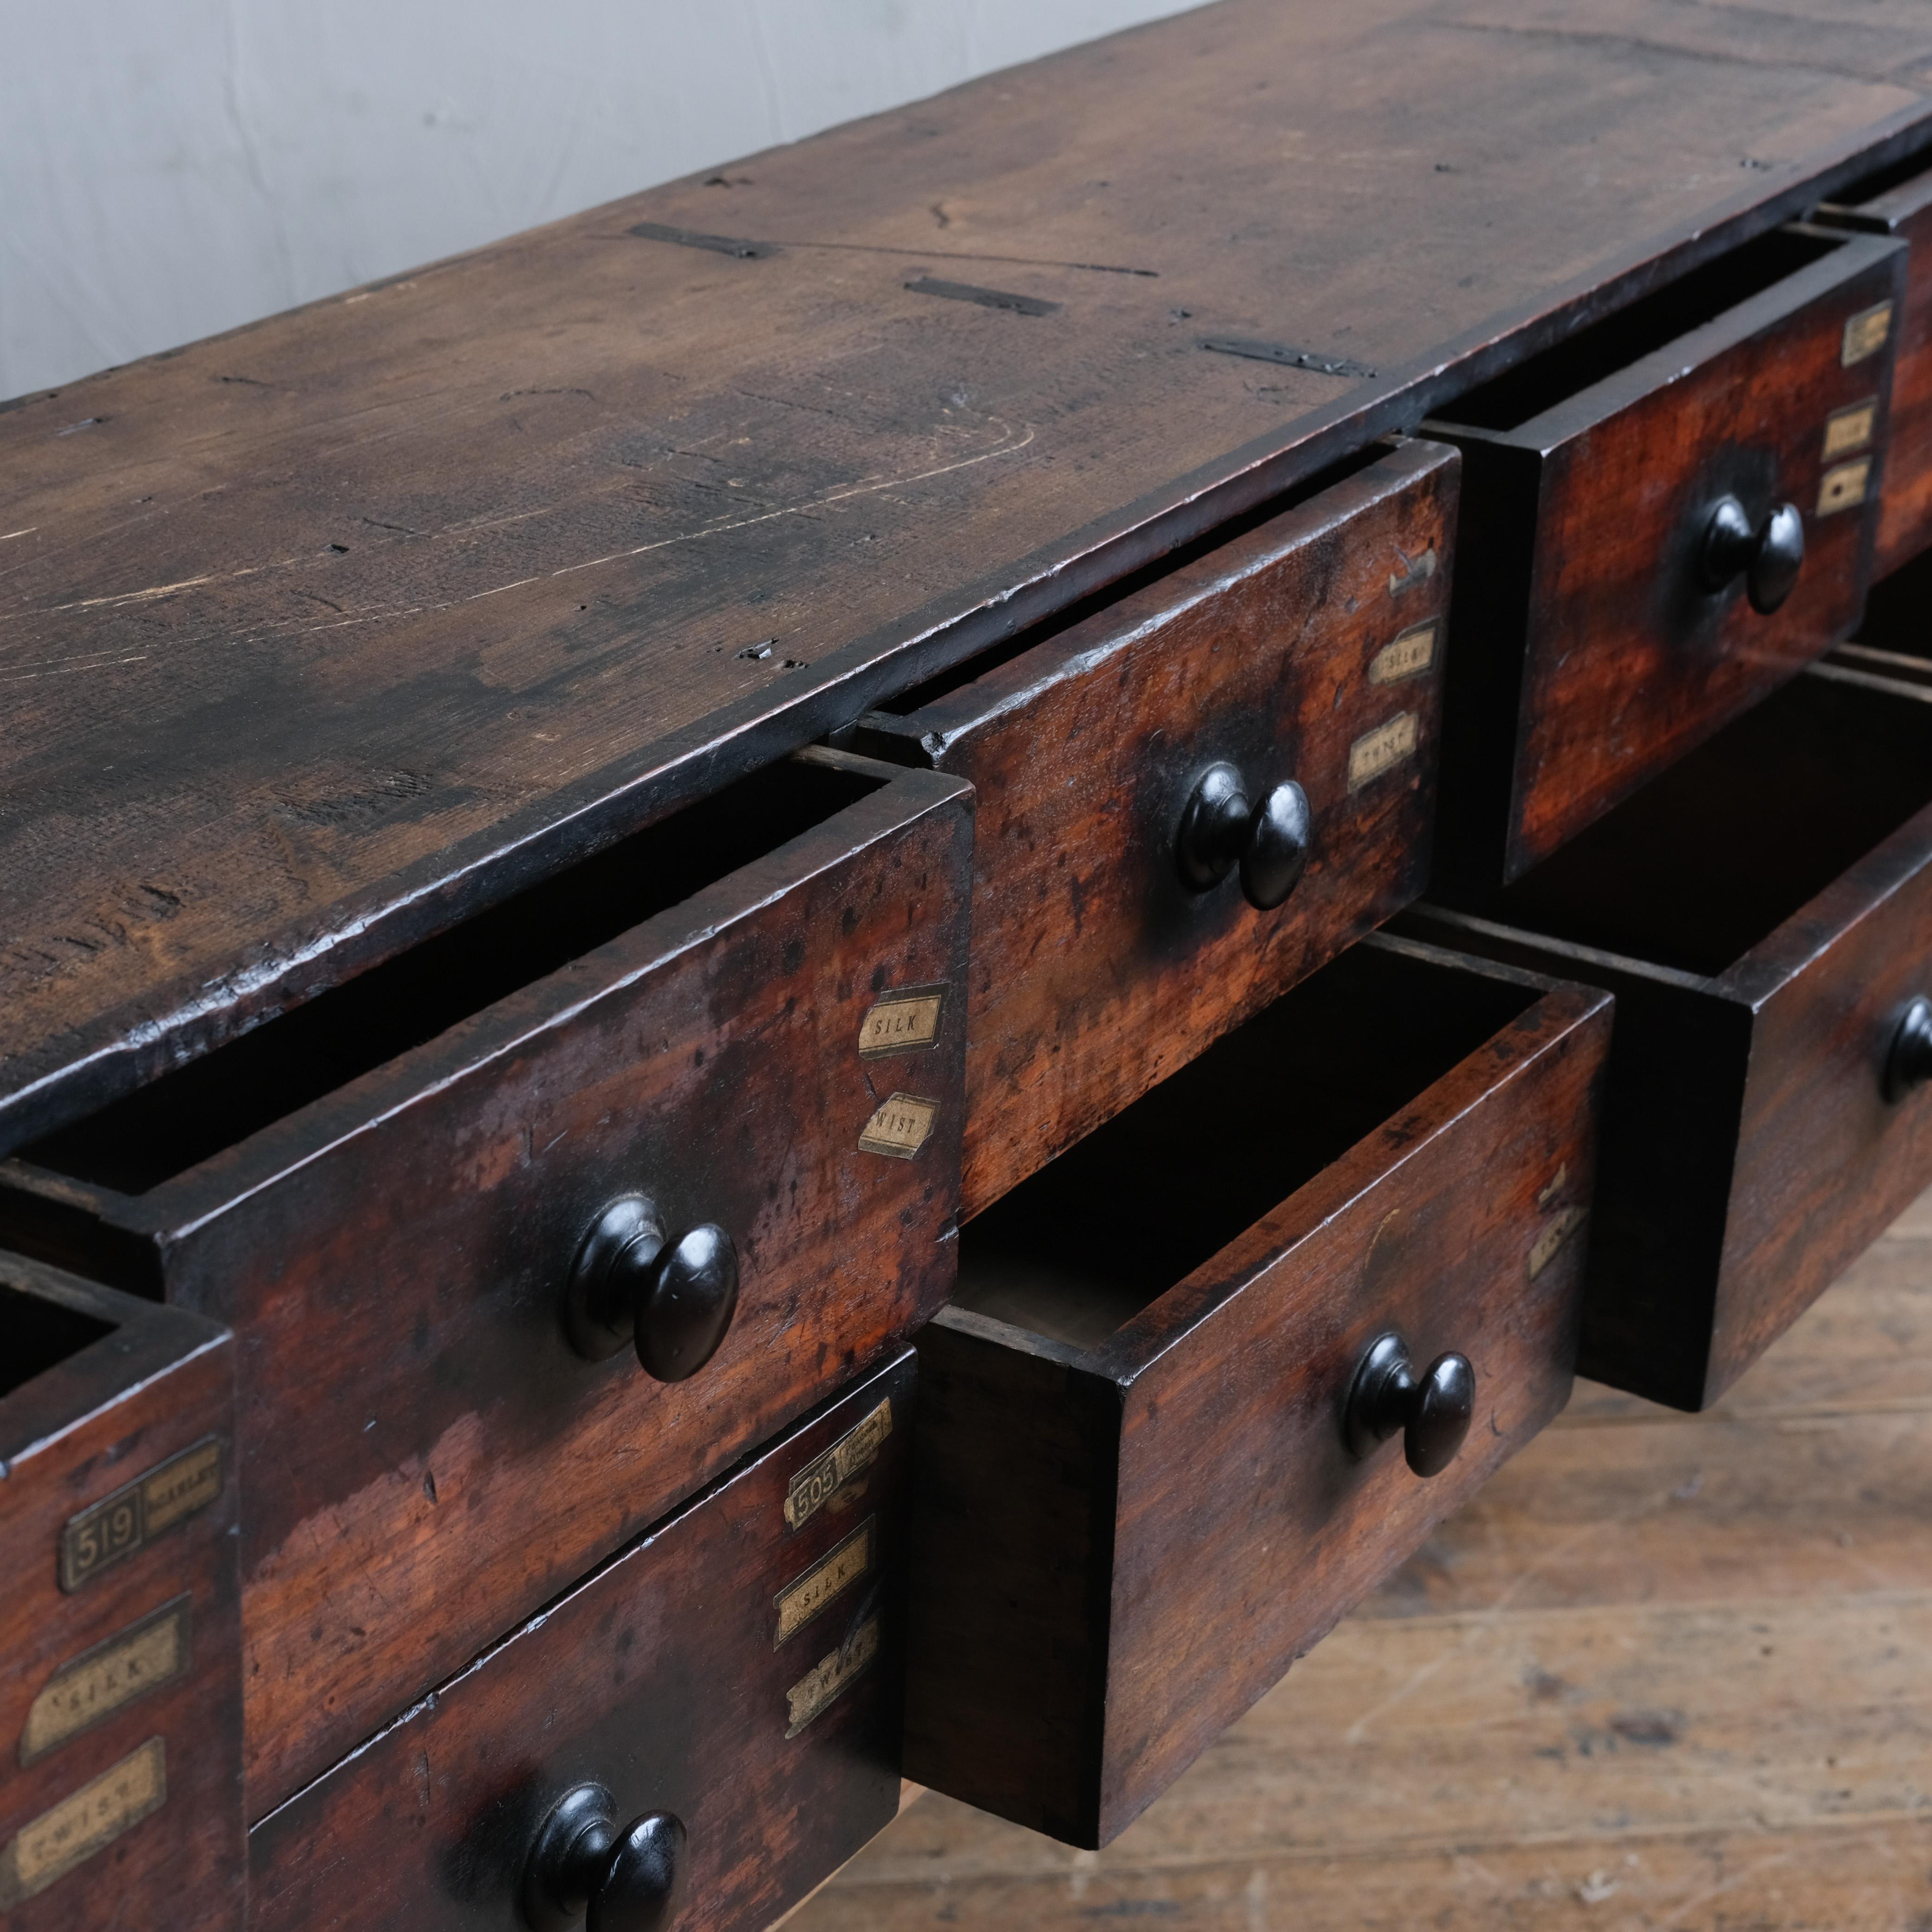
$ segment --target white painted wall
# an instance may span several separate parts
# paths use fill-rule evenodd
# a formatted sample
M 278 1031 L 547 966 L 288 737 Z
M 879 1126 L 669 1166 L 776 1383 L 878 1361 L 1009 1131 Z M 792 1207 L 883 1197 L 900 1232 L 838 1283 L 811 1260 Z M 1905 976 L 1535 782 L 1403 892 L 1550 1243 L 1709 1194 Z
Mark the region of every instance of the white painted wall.
M 1198 0 L 0 0 L 0 397 L 55 385 L 848 119 L 920 98 L 978 74 L 1197 4 Z

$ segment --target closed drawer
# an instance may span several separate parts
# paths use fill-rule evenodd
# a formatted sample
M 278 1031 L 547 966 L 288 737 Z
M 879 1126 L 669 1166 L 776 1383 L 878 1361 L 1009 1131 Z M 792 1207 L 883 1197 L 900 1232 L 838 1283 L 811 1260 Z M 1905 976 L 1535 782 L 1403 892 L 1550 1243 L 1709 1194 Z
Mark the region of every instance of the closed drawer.
M 563 1931 L 596 1896 L 605 1924 L 653 1924 L 681 1932 L 760 1932 L 890 1820 L 898 1805 L 904 1532 L 914 1364 L 908 1352 L 650 1532 L 253 1829 L 250 1844 L 252 1932 Z M 562 1858 L 574 1833 L 602 1816 L 616 1842 L 602 1858 Z
M 138 1924 L 194 1932 L 241 1932 L 244 1916 L 240 1658 L 233 1441 L 235 1352 L 229 1335 L 211 1322 L 97 1286 L 12 1255 L 0 1254 L 0 1921 L 12 1932 Z
M 818 752 L 784 763 L 404 961 L 354 982 L 89 1122 L 32 1148 L 6 1171 L 5 1217 L 16 1232 L 230 1322 L 239 1333 L 250 1816 L 318 1773 L 386 1716 L 910 1332 L 951 1288 L 959 1128 L 971 798 L 958 781 Z M 722 1284 L 717 1250 L 681 1238 L 709 1226 L 729 1237 L 740 1276 L 735 1314 L 710 1360 L 641 1362 L 607 1325 L 608 1358 L 586 1359 L 566 1322 L 574 1281 L 652 1312 L 639 1336 L 674 1341 L 692 1326 L 656 1318 L 672 1296 L 700 1312 Z M 650 1200 L 684 1280 L 649 1267 L 637 1196 Z
M 1457 465 L 1454 452 L 1417 443 L 1378 452 L 1363 467 L 1018 653 L 922 692 L 865 721 L 860 746 L 970 778 L 978 790 L 963 1208 L 975 1212 L 1418 893 L 1426 877 Z M 1212 772 L 1221 816 L 1190 806 Z
M 1904 251 L 1890 240 L 1792 227 L 1766 236 L 1468 396 L 1430 430 L 1458 443 L 1466 464 L 1443 766 L 1441 872 L 1478 888 L 1511 880 L 1812 659 L 1856 623 L 1864 596 L 1880 478 Z
M 1818 211 L 1818 222 L 1894 238 L 1910 245 L 1905 289 L 1898 316 L 1884 490 L 1877 518 L 1874 574 L 1888 574 L 1932 545 L 1932 157 L 1922 155 L 1851 188 L 1835 203 Z
M 1229 1036 L 963 1230 L 959 1298 L 920 1336 L 921 1403 L 907 1732 L 907 1775 L 1065 1841 L 1093 1847 L 1117 1834 L 1226 1726 L 1564 1403 L 1570 1384 L 1593 1150 L 1594 1095 L 1610 1029 L 1605 996 L 1373 935 Z M 1394 1334 L 1430 1389 L 1429 1411 L 1387 1440 L 1405 1405 L 1351 1405 L 1371 1350 Z M 1473 1370 L 1472 1425 L 1457 1450 L 1456 1353 Z
M 1932 992 L 1932 692 L 1818 667 L 1735 724 L 1515 886 L 1461 911 L 1410 914 L 1424 935 L 1613 989 L 1618 1003 L 1580 1365 L 1582 1372 L 1687 1409 L 1709 1404 L 1932 1180 L 1932 1032 L 1916 1000 Z

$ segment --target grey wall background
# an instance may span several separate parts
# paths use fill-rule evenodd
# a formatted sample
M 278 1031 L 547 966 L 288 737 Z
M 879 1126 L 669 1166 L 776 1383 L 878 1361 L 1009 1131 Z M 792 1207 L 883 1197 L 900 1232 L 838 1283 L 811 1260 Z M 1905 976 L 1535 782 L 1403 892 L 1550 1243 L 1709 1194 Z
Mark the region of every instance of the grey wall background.
M 0 0 L 0 397 L 47 386 L 439 257 L 686 172 L 928 94 L 979 74 L 1198 3 L 1197 0 Z

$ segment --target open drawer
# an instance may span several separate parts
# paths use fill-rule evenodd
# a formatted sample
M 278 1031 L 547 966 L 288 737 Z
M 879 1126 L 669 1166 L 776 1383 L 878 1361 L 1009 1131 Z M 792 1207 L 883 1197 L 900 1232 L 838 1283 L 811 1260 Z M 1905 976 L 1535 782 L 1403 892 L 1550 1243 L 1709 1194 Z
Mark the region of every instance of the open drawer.
M 0 1919 L 11 1932 L 61 1932 L 98 1926 L 164 1926 L 184 1932 L 241 1932 L 244 1920 L 240 1654 L 233 1436 L 235 1352 L 229 1334 L 212 1322 L 86 1282 L 14 1255 L 0 1254 Z
M 1421 892 L 1427 878 L 1458 458 L 1438 445 L 1378 446 L 1239 531 L 1222 533 L 1051 633 L 936 681 L 862 721 L 859 746 L 970 780 L 978 792 L 962 1212 L 970 1216 Z
M 762 1932 L 891 1820 L 898 1804 L 904 1568 L 915 1362 L 908 1350 L 660 1523 L 252 1830 L 250 1932 L 563 1932 L 584 1924 L 678 1932 Z
M 14 1240 L 229 1322 L 238 1333 L 250 1816 L 258 1816 L 488 1641 L 909 1333 L 952 1287 L 960 1123 L 971 794 L 958 780 L 814 751 L 787 760 L 32 1148 L 0 1171 L 0 1220 Z
M 1599 1082 L 1612 1010 L 1605 995 L 1378 935 L 1361 942 L 1045 1168 L 962 1230 L 959 1298 L 920 1335 L 921 1400 L 907 1738 L 907 1775 L 1065 1841 L 1092 1847 L 1112 1838 L 1300 1655 L 1564 1405 L 1571 1382 Z
M 1418 934 L 1613 989 L 1618 1002 L 1580 1364 L 1582 1372 L 1684 1408 L 1709 1404 L 1932 1180 L 1932 692 L 1826 665 L 1807 672 L 1505 892 L 1407 915 Z
M 1856 622 L 1865 595 L 1884 454 L 1897 306 L 1904 293 L 1904 250 L 1888 238 L 1792 226 L 1759 238 L 1466 395 L 1428 430 L 1463 450 L 1465 470 L 1443 752 L 1438 873 L 1480 890 L 1513 880 L 1823 652 Z

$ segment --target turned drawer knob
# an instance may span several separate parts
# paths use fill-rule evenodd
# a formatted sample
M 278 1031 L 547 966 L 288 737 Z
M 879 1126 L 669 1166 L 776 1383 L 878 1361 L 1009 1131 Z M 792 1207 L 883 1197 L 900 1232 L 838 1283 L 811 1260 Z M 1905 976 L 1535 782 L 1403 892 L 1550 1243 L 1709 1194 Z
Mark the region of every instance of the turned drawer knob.
M 573 1347 L 590 1360 L 607 1358 L 631 1342 L 645 1372 L 661 1382 L 678 1382 L 694 1375 L 712 1358 L 730 1325 L 739 1292 L 739 1268 L 734 1244 L 722 1228 L 706 1223 L 670 1238 L 652 1201 L 632 1194 L 614 1201 L 602 1212 L 579 1246 L 566 1298 L 566 1323 Z
M 1352 1384 L 1345 1416 L 1345 1428 L 1350 1448 L 1357 1456 L 1365 1456 L 1397 1431 L 1403 1434 L 1406 1460 L 1415 1474 L 1425 1478 L 1438 1474 L 1453 1461 L 1467 1436 L 1474 1412 L 1475 1378 L 1468 1358 L 1454 1352 L 1439 1355 L 1418 1381 L 1407 1346 L 1400 1336 L 1390 1331 L 1376 1339 L 1364 1356 Z
M 1309 852 L 1312 819 L 1306 796 L 1298 782 L 1286 781 L 1268 792 L 1258 803 L 1251 800 L 1239 771 L 1230 764 L 1216 763 L 1198 778 L 1184 808 L 1177 838 L 1177 855 L 1183 880 L 1193 891 L 1206 891 L 1238 865 L 1244 895 L 1257 910 L 1270 910 L 1286 901 L 1304 872 Z
M 1742 574 L 1751 608 L 1763 615 L 1774 612 L 1788 598 L 1796 584 L 1804 556 L 1803 521 L 1796 507 L 1788 502 L 1777 506 L 1755 529 L 1738 499 L 1727 494 L 1714 506 L 1706 529 L 1702 566 L 1706 588 L 1714 592 L 1724 589 Z
M 1896 1102 L 1932 1078 L 1932 1000 L 1920 995 L 1912 999 L 1898 1023 L 1888 1054 L 1885 1081 L 1886 1098 Z
M 590 1932 L 658 1932 L 671 1924 L 678 1906 L 686 1833 L 681 1820 L 668 1811 L 646 1814 L 620 1829 L 612 1794 L 602 1785 L 588 1782 L 572 1788 L 553 1807 L 541 1827 L 526 1867 L 523 1888 L 524 1916 L 537 1932 L 560 1932 L 584 1917 Z

